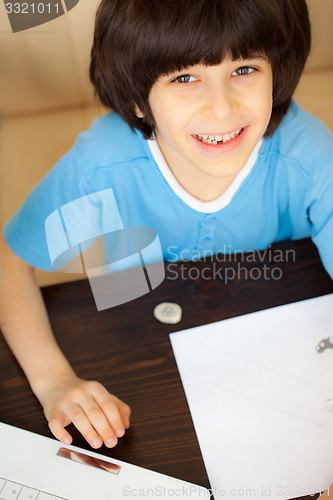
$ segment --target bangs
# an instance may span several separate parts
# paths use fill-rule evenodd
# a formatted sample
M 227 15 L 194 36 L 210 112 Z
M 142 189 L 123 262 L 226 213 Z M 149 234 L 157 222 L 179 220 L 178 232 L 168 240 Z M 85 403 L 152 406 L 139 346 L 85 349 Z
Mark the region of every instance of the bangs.
M 285 44 L 284 34 L 279 32 L 271 12 L 267 12 L 267 8 L 263 9 L 263 0 L 165 0 L 161 2 L 154 0 L 136 1 L 130 3 L 134 10 L 129 17 L 133 19 L 140 19 L 141 34 L 137 36 L 137 26 L 133 27 L 133 34 L 136 38 L 135 49 L 136 54 L 135 58 L 141 67 L 148 68 L 147 81 L 154 83 L 159 76 L 171 73 L 198 64 L 212 66 L 220 64 L 227 56 L 234 60 L 239 59 L 248 59 L 259 56 L 264 57 L 271 61 L 275 59 L 277 51 Z M 268 9 L 275 2 L 268 2 Z M 136 71 L 141 71 L 137 66 Z

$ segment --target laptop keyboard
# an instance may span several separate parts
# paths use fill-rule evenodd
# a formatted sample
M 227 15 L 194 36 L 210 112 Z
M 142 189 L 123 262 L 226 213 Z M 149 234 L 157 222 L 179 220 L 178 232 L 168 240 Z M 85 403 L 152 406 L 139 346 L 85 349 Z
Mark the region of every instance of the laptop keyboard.
M 35 489 L 26 486 L 15 482 L 9 481 L 5 479 L 0 477 L 0 500 L 67 500 L 61 497 L 52 495 L 45 492 Z

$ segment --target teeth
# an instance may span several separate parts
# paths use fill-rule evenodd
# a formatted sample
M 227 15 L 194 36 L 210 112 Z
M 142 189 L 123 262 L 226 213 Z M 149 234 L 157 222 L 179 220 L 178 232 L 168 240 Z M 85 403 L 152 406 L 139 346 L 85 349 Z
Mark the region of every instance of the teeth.
M 229 141 L 237 137 L 244 130 L 241 128 L 229 134 L 226 134 L 222 136 L 204 135 L 197 135 L 196 137 L 202 142 L 206 144 L 212 144 L 216 145 L 223 142 L 224 143 Z

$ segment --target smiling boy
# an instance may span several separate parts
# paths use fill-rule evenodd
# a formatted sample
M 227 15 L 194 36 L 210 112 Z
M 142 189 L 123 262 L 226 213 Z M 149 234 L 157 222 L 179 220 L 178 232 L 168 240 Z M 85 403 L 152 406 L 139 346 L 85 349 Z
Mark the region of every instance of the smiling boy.
M 226 247 L 231 251 L 265 249 L 274 242 L 311 236 L 317 246 L 328 273 L 333 277 L 333 145 L 331 133 L 316 118 L 301 110 L 292 98 L 310 49 L 310 28 L 306 0 L 103 0 L 97 14 L 90 72 L 91 79 L 102 102 L 113 111 L 95 122 L 88 131 L 80 135 L 71 151 L 59 161 L 29 196 L 21 209 L 6 225 L 0 250 L 3 264 L 3 280 L 0 290 L 0 315 L 2 331 L 25 372 L 33 390 L 42 405 L 51 430 L 58 439 L 68 444 L 72 440 L 65 428 L 72 421 L 92 447 L 114 446 L 129 426 L 130 408 L 97 383 L 78 379 L 54 340 L 41 297 L 33 276 L 33 266 L 52 271 L 45 233 L 45 222 L 50 214 L 76 199 L 112 188 L 124 226 L 150 226 L 158 232 L 165 260 L 186 254 L 204 257 L 206 252 L 217 253 Z M 78 214 L 73 222 L 78 228 L 89 224 L 89 214 Z
M 222 195 L 246 163 L 255 147 L 266 131 L 271 117 L 273 87 L 271 66 L 266 58 L 258 58 L 234 61 L 229 58 L 215 66 L 198 65 L 186 68 L 186 74 L 177 73 L 160 77 L 152 87 L 149 97 L 149 104 L 156 123 L 155 132 L 156 140 L 171 171 L 182 187 L 193 196 L 202 201 L 211 201 Z M 144 114 L 137 109 L 137 116 L 144 118 Z

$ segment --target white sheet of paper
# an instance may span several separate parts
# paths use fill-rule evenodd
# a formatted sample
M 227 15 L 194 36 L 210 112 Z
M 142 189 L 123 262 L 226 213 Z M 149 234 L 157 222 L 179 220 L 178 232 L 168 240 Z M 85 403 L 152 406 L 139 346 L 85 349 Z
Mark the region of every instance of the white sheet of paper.
M 333 348 L 318 354 L 316 347 L 323 338 L 333 337 L 333 294 L 282 306 L 170 334 L 170 338 L 215 499 L 242 498 L 280 500 L 298 497 L 325 490 L 333 481 Z

